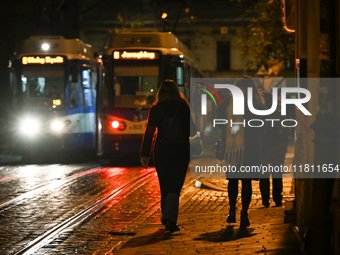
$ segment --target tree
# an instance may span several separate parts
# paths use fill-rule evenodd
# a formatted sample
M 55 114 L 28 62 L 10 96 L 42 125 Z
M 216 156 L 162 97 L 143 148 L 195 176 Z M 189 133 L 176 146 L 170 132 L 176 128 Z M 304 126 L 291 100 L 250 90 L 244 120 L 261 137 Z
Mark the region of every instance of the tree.
M 292 66 L 294 62 L 294 34 L 288 33 L 283 29 L 281 15 L 281 0 L 260 0 L 253 5 L 247 12 L 247 15 L 253 17 L 250 22 L 245 31 L 241 36 L 239 40 L 241 55 L 242 58 L 246 57 L 247 61 L 248 67 L 253 67 L 261 64 L 266 64 L 270 61 L 276 60 L 280 61 L 284 61 L 286 67 L 288 66 Z

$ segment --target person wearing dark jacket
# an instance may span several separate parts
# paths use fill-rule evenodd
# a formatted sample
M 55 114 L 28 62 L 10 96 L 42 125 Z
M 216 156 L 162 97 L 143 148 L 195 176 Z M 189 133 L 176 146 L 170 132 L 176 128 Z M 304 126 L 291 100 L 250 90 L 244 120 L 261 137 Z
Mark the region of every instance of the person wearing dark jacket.
M 166 225 L 166 230 L 173 232 L 179 230 L 177 223 L 179 204 L 179 196 L 184 182 L 188 167 L 190 157 L 189 136 L 194 136 L 197 131 L 192 119 L 188 102 L 180 92 L 177 84 L 171 80 L 166 80 L 161 85 L 157 94 L 156 101 L 149 111 L 147 125 L 144 133 L 140 156 L 143 167 L 148 166 L 152 146 L 153 148 L 154 162 L 160 184 L 161 196 L 162 225 Z M 173 139 L 173 143 L 169 144 L 165 142 L 168 138 L 164 127 L 165 119 L 170 118 L 177 119 L 180 123 L 182 133 L 179 136 L 184 138 Z M 154 139 L 155 133 L 157 137 Z
M 262 163 L 261 144 L 261 137 L 262 129 L 257 127 L 251 127 L 246 125 L 240 124 L 230 126 L 229 123 L 225 125 L 218 125 L 222 131 L 222 138 L 225 142 L 225 153 L 224 160 L 226 165 L 235 166 L 238 171 L 241 166 L 258 166 Z M 226 219 L 227 223 L 236 223 L 236 202 L 238 194 L 238 185 L 239 179 L 242 183 L 242 190 L 241 194 L 242 200 L 242 207 L 240 221 L 240 226 L 245 227 L 249 226 L 248 209 L 251 201 L 252 191 L 252 180 L 259 180 L 259 176 L 256 172 L 252 174 L 248 173 L 233 173 L 227 172 L 229 205 L 230 203 L 229 213 Z M 230 95 L 223 100 L 222 105 L 217 110 L 217 118 L 222 119 L 233 120 L 234 123 L 247 123 L 248 120 L 253 119 L 259 119 L 261 116 L 256 116 L 250 112 L 245 101 L 244 109 L 245 109 L 244 115 L 233 115 L 233 97 Z M 248 76 L 244 76 L 236 81 L 235 86 L 241 89 L 247 99 L 247 88 L 249 87 L 253 88 L 253 104 L 256 109 L 264 111 L 265 107 L 255 85 L 254 81 Z
M 276 124 L 266 135 L 266 139 L 265 145 L 262 150 L 263 152 L 263 161 L 265 165 L 279 166 L 284 165 L 286 151 L 287 151 L 288 136 L 289 132 L 289 128 Z M 276 206 L 282 206 L 282 193 L 283 189 L 282 172 L 272 172 L 272 195 Z M 265 207 L 269 207 L 270 189 L 270 172 L 260 178 L 260 190 L 262 199 L 262 203 Z M 278 104 L 277 108 L 274 113 L 269 116 L 270 119 L 275 119 L 282 120 L 281 111 L 281 89 L 278 92 Z M 272 93 L 266 91 L 263 95 L 265 102 L 266 108 L 271 108 L 272 104 Z

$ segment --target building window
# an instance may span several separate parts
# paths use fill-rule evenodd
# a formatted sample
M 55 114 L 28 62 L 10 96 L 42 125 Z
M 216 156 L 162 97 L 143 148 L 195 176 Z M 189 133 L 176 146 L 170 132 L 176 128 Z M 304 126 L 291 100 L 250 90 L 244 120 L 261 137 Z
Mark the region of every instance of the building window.
M 230 42 L 228 41 L 220 41 L 222 42 L 217 42 L 217 71 L 226 71 L 230 70 Z

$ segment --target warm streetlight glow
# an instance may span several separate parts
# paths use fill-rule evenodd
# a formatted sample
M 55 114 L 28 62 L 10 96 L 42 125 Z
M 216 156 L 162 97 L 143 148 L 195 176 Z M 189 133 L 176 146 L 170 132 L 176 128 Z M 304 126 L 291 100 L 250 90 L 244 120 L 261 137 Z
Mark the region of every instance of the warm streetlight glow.
M 168 14 L 164 12 L 165 13 L 162 13 L 161 17 L 163 20 L 167 18 Z

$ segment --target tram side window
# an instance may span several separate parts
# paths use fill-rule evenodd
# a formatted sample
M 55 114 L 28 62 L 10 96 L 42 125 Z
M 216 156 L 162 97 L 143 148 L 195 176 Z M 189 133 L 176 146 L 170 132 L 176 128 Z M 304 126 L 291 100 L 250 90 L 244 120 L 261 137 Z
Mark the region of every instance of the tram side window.
M 189 90 L 190 82 L 190 78 L 193 77 L 194 77 L 193 73 L 193 68 L 191 66 L 187 65 L 185 65 L 184 72 L 184 82 L 185 94 L 184 94 L 187 100 L 190 100 L 190 88 Z
M 76 108 L 78 107 L 77 92 L 77 83 L 72 83 L 71 81 L 70 86 L 70 97 L 69 108 L 71 109 Z
M 82 96 L 83 100 L 82 101 L 84 106 L 86 107 L 90 107 L 92 106 L 91 87 L 92 80 L 91 77 L 91 70 L 87 69 L 86 70 L 82 70 Z
M 100 86 L 103 88 L 102 95 L 102 107 L 103 109 L 107 109 L 109 105 L 109 90 L 108 85 L 109 87 L 108 75 L 107 77 L 105 69 L 104 67 Z
M 181 66 L 177 66 L 176 69 L 176 81 L 179 87 L 180 91 L 183 95 L 185 95 L 184 80 L 183 67 Z
M 183 85 L 183 78 L 184 80 L 183 75 L 183 67 L 181 66 L 177 66 L 176 69 L 176 79 L 178 85 L 180 85 L 178 86 Z
M 11 71 L 10 76 L 10 80 L 12 96 L 12 105 L 13 107 L 17 107 L 19 103 L 19 98 L 21 94 L 21 91 L 18 90 L 18 84 L 17 73 L 13 71 Z
M 92 90 L 94 100 L 96 100 L 97 96 L 97 90 L 96 85 L 98 81 L 97 80 L 97 73 L 93 68 L 90 73 L 91 77 L 90 75 L 90 82 L 91 92 Z

